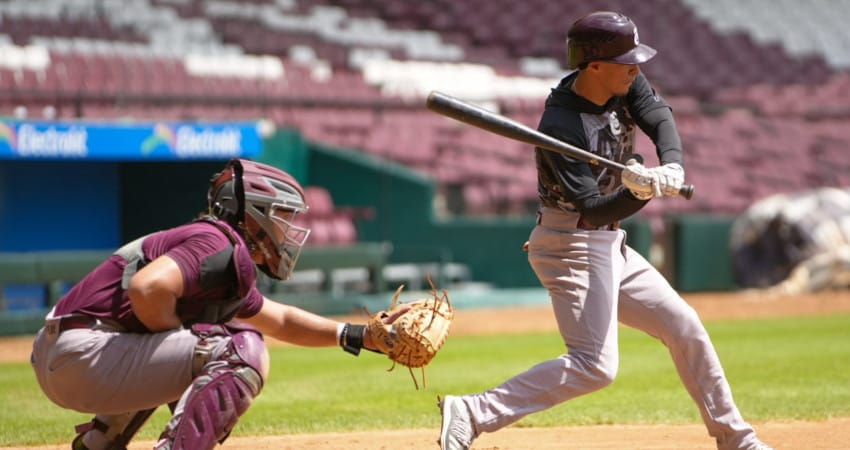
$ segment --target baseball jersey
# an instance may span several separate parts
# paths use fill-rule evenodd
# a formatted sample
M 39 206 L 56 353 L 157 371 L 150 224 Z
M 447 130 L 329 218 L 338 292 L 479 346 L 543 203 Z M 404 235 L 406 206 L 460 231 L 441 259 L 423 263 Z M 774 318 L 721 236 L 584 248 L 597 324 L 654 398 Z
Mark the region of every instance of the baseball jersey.
M 227 223 L 208 217 L 182 226 L 146 235 L 122 247 L 72 288 L 57 304 L 54 310 L 55 316 L 73 313 L 84 313 L 95 317 L 111 319 L 131 332 L 148 332 L 146 328 L 134 314 L 126 291 L 131 277 L 146 264 L 165 254 L 175 261 L 182 273 L 184 286 L 182 295 L 177 302 L 177 313 L 184 325 L 196 323 L 223 323 L 235 317 L 249 317 L 256 314 L 262 306 L 263 297 L 256 287 L 256 268 L 242 239 Z
M 636 125 L 654 141 L 660 164 L 675 163 L 683 165 L 681 143 L 669 106 L 651 87 L 642 73 L 638 75 L 625 96 L 611 98 L 605 105 L 597 105 L 574 93 L 572 87 L 579 72 L 573 72 L 565 77 L 549 95 L 538 129 L 542 132 L 607 159 L 624 163 L 633 156 Z M 646 201 L 637 200 L 626 189 L 619 189 L 621 184 L 619 174 L 603 167 L 593 165 L 538 147 L 535 154 L 538 173 L 538 191 L 543 204 L 581 214 L 584 219 L 598 226 L 609 224 L 632 215 L 645 205 Z

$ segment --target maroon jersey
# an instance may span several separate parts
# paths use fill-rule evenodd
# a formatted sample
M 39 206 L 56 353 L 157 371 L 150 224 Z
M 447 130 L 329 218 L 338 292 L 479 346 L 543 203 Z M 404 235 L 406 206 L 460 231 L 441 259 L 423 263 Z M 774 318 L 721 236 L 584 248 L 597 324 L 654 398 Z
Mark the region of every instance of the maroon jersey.
M 261 309 L 263 297 L 256 287 L 256 268 L 241 237 L 227 223 L 209 217 L 192 223 L 147 235 L 123 246 L 76 285 L 57 303 L 54 314 L 58 316 L 75 312 L 115 320 L 129 331 L 140 332 L 148 331 L 134 314 L 126 291 L 131 277 L 146 264 L 160 256 L 167 255 L 176 262 L 182 272 L 184 285 L 183 293 L 177 302 L 177 314 L 185 325 L 201 322 L 208 323 L 226 322 L 234 317 L 251 317 Z

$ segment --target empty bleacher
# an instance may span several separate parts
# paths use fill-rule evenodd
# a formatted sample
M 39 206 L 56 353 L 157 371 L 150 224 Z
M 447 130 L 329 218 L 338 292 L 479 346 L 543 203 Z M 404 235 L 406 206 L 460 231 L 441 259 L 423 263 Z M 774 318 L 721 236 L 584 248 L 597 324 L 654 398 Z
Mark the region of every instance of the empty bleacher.
M 145 1 L 128 3 L 118 0 L 12 0 L 0 3 L 0 113 L 10 115 L 26 110 L 31 117 L 110 119 L 205 120 L 270 118 L 280 127 L 298 128 L 308 139 L 360 151 L 410 167 L 438 181 L 449 214 L 529 214 L 536 203 L 536 176 L 529 147 L 451 121 L 424 110 L 424 95 L 431 89 L 445 90 L 497 110 L 534 127 L 550 85 L 563 74 L 564 32 L 578 14 L 597 8 L 619 9 L 639 24 L 642 40 L 659 49 L 659 57 L 641 67 L 673 105 L 686 151 L 688 176 L 698 189 L 693 201 L 676 200 L 644 210 L 649 217 L 672 212 L 737 212 L 767 194 L 827 185 L 847 185 L 849 168 L 843 156 L 850 142 L 845 122 L 850 114 L 850 84 L 847 72 L 848 32 L 832 18 L 850 7 L 844 0 L 799 7 L 793 2 L 714 2 L 655 0 L 641 2 L 592 0 L 580 4 L 499 0 L 411 2 L 405 0 Z M 650 141 L 641 139 L 637 150 L 647 155 L 653 151 Z M 323 236 L 324 223 L 314 227 L 314 239 Z

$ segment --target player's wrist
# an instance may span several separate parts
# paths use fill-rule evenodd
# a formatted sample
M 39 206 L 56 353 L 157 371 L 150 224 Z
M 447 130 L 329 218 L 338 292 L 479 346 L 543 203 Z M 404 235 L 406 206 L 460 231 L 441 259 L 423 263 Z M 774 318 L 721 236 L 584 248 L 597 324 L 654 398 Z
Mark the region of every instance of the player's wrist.
M 350 323 L 341 323 L 337 328 L 337 336 L 339 345 L 343 350 L 356 356 L 360 353 L 361 349 L 364 348 L 364 338 L 366 327 L 365 325 L 354 325 Z

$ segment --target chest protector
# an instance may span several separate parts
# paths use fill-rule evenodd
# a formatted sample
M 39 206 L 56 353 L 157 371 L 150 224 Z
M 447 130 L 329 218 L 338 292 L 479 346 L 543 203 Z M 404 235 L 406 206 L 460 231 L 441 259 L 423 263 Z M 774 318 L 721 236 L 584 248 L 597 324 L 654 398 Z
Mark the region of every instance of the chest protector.
M 201 281 L 202 286 L 211 290 L 225 287 L 223 295 L 198 301 L 177 301 L 177 313 L 186 327 L 196 323 L 223 323 L 233 319 L 256 281 L 256 268 L 241 239 L 233 234 L 232 230 L 212 217 L 206 216 L 196 220 L 214 226 L 228 237 L 230 247 L 209 258 L 203 263 L 215 266 L 214 273 L 205 273 L 202 266 Z M 143 250 L 143 242 L 149 236 L 144 236 L 121 247 L 115 254 L 121 256 L 127 263 L 122 276 L 122 289 L 126 290 L 133 275 L 150 262 L 146 257 Z

